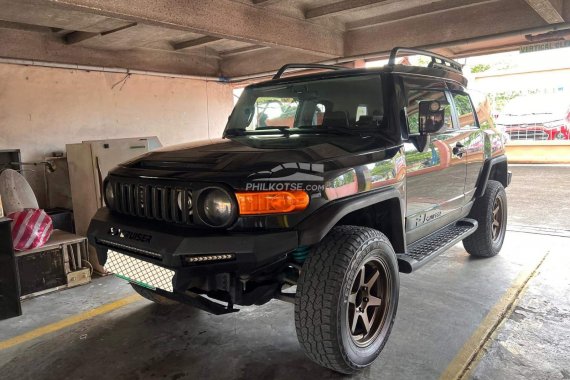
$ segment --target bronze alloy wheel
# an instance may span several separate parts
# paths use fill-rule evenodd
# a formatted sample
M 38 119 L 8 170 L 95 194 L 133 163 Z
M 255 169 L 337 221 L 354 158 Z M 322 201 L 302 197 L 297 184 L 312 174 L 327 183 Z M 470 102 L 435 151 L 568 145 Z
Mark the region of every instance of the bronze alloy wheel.
M 503 231 L 504 209 L 502 200 L 500 197 L 496 197 L 494 203 L 493 207 L 492 226 L 492 237 L 494 243 L 502 237 Z
M 320 243 L 312 248 L 299 277 L 295 301 L 295 322 L 298 339 L 306 354 L 314 361 L 328 368 L 344 374 L 351 374 L 370 365 L 379 355 L 388 340 L 396 315 L 399 296 L 399 274 L 396 254 L 387 237 L 377 230 L 360 226 L 343 225 L 334 227 Z
M 348 326 L 350 330 L 350 335 L 354 343 L 360 347 L 366 347 L 376 340 L 387 320 L 387 307 L 390 301 L 391 287 L 393 282 L 390 279 L 390 273 L 385 262 L 373 257 L 361 266 L 353 282 L 348 300 L 347 316 Z

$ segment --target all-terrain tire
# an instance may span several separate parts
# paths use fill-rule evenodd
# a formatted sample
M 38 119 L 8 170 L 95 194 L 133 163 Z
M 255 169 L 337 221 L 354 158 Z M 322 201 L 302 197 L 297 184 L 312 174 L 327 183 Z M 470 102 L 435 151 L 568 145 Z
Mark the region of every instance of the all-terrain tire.
M 396 255 L 387 237 L 378 231 L 370 228 L 354 226 L 339 226 L 334 228 L 317 246 L 313 247 L 302 269 L 297 288 L 295 303 L 295 322 L 298 339 L 307 356 L 320 365 L 341 373 L 350 374 L 368 366 L 376 359 L 386 343 L 395 319 L 399 295 L 399 275 Z M 355 343 L 352 329 L 348 324 L 350 309 L 354 318 L 354 307 L 348 297 L 354 297 L 353 286 L 366 278 L 366 265 L 377 262 L 383 266 L 385 275 L 375 276 L 386 283 L 385 299 L 382 304 L 382 317 L 377 329 L 378 336 L 371 338 L 371 343 L 363 347 Z M 374 280 L 369 279 L 369 285 Z
M 476 199 L 469 217 L 478 221 L 478 228 L 474 233 L 463 240 L 464 247 L 470 255 L 478 257 L 491 257 L 497 255 L 500 251 L 503 244 L 506 231 L 507 219 L 507 198 L 505 190 L 502 184 L 496 181 L 489 180 L 484 195 Z M 497 214 L 500 219 L 500 226 L 497 233 L 494 238 L 494 225 L 497 221 L 494 211 L 498 204 L 500 208 Z
M 143 287 L 137 284 L 131 283 L 132 288 L 140 295 L 145 298 L 157 304 L 167 306 L 173 306 L 179 304 L 179 302 L 170 299 L 160 295 L 156 293 L 149 289 Z

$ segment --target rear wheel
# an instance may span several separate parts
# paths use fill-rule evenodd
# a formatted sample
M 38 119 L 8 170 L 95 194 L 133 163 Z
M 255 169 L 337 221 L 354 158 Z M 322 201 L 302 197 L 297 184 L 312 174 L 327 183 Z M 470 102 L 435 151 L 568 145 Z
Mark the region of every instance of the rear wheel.
M 349 374 L 368 366 L 376 359 L 386 343 L 396 315 L 399 293 L 399 274 L 396 256 L 387 238 L 377 230 L 354 226 L 340 226 L 334 228 L 320 244 L 313 248 L 302 269 L 297 288 L 295 307 L 295 318 L 297 334 L 300 344 L 311 359 L 319 364 L 336 371 Z
M 507 221 L 507 199 L 505 190 L 502 184 L 496 181 L 489 181 L 484 195 L 476 200 L 471 211 L 470 217 L 478 221 L 478 227 L 475 233 L 464 239 L 463 244 L 467 252 L 471 255 L 479 257 L 491 257 L 497 255 L 501 249 L 505 238 Z
M 132 287 L 138 294 L 147 299 L 157 304 L 167 306 L 171 306 L 179 304 L 179 302 L 170 299 L 160 295 L 156 293 L 149 289 L 143 287 L 134 283 L 130 283 Z

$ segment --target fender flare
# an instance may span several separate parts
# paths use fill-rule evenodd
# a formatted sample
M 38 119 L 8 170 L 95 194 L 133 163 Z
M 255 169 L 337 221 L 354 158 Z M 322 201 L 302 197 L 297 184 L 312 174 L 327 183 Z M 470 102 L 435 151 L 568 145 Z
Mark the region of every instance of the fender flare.
M 369 192 L 333 201 L 326 205 L 309 216 L 300 223 L 297 229 L 299 233 L 299 245 L 303 246 L 316 244 L 321 241 L 336 224 L 345 216 L 353 212 L 381 202 L 394 199 L 398 200 L 400 208 L 400 216 L 402 239 L 405 248 L 405 199 L 402 195 L 400 188 L 390 188 Z
M 495 157 L 486 160 L 480 173 L 480 176 L 477 183 L 477 188 L 474 197 L 477 198 L 483 196 L 492 172 L 494 168 L 504 165 L 505 169 L 505 178 L 501 181 L 506 188 L 510 184 L 511 176 L 510 172 L 507 171 L 508 166 L 507 157 L 503 155 Z

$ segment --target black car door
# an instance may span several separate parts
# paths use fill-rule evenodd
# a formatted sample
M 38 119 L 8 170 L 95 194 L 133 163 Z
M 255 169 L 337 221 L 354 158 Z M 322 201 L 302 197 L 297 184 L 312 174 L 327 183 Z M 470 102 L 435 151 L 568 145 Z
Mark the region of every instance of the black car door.
M 422 146 L 416 143 L 411 136 L 404 145 L 406 160 L 406 189 L 407 199 L 406 222 L 407 241 L 410 243 L 442 227 L 458 218 L 465 203 L 464 195 L 466 174 L 466 163 L 460 142 L 463 138 L 457 124 L 453 122 L 452 102 L 451 95 L 443 86 L 439 89 L 433 88 L 417 87 L 408 85 L 406 89 L 408 122 L 411 133 L 419 129 L 419 117 L 418 102 L 428 100 L 437 100 L 445 110 L 445 120 L 446 128 L 438 133 L 428 135 L 426 145 Z
M 465 201 L 468 202 L 472 199 L 476 189 L 477 182 L 484 160 L 485 138 L 484 133 L 480 127 L 478 120 L 479 112 L 483 118 L 486 111 L 484 104 L 480 105 L 477 110 L 474 109 L 473 104 L 469 95 L 462 91 L 452 91 L 452 97 L 456 112 L 456 117 L 454 121 L 457 125 L 460 132 L 458 141 L 461 147 L 466 164 L 465 195 Z

